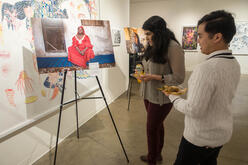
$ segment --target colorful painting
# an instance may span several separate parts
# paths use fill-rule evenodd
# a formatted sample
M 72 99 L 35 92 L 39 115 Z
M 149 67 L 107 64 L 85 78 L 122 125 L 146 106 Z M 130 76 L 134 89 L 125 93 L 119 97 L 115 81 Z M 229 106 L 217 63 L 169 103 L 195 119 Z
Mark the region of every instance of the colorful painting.
M 237 22 L 236 25 L 236 34 L 233 38 L 230 44 L 230 49 L 232 50 L 233 54 L 248 54 L 248 22 Z
M 127 51 L 130 54 L 135 54 L 142 55 L 144 52 L 147 45 L 146 38 L 143 29 L 141 28 L 126 27 L 125 29 L 124 27 L 125 36 Z
M 55 72 L 59 72 L 65 69 L 69 70 L 73 70 L 88 69 L 89 63 L 97 62 L 101 68 L 106 67 L 111 67 L 115 65 L 114 55 L 111 38 L 110 27 L 109 21 L 95 20 L 81 20 L 81 23 L 77 25 L 72 25 L 69 19 L 48 19 L 32 18 L 32 24 L 34 39 L 35 50 L 37 58 L 38 68 L 40 73 Z
M 196 26 L 193 26 L 189 27 L 183 27 L 182 42 L 182 48 L 185 50 L 197 50 L 197 28 Z

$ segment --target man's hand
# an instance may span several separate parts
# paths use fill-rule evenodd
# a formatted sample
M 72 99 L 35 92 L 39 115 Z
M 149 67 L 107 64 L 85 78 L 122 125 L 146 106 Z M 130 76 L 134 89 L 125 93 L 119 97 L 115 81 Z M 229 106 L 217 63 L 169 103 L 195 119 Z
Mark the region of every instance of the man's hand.
M 166 91 L 162 91 L 165 95 L 169 97 L 170 93 L 169 95 Z

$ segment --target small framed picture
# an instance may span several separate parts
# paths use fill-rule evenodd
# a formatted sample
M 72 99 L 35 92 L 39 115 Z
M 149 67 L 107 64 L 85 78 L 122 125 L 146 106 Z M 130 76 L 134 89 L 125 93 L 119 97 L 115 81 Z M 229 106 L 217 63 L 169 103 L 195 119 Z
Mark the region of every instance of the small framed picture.
M 117 28 L 113 29 L 112 30 L 112 40 L 113 46 L 119 46 L 121 43 L 121 33 L 120 29 L 115 29 Z
M 186 51 L 197 51 L 197 26 L 185 26 L 183 27 L 182 38 L 182 48 Z

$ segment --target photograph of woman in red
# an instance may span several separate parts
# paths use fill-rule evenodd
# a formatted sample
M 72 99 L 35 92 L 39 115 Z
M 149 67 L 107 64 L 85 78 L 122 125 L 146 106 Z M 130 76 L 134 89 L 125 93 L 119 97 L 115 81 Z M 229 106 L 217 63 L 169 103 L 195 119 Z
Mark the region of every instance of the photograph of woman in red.
M 79 25 L 77 34 L 72 38 L 72 47 L 71 45 L 68 49 L 68 61 L 69 61 L 78 66 L 85 68 L 87 67 L 86 63 L 91 59 L 95 57 L 94 51 L 92 50 L 93 46 L 91 43 L 89 38 L 85 33 L 83 26 L 80 26 Z

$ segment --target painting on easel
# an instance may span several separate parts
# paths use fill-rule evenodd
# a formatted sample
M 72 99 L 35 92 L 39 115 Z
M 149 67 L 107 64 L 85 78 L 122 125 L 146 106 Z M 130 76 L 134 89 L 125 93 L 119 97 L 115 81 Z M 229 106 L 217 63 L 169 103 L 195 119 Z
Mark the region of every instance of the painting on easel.
M 50 19 L 32 18 L 32 25 L 34 40 L 35 50 L 37 58 L 39 73 L 60 72 L 65 69 L 70 70 L 74 70 L 89 69 L 89 63 L 98 63 L 100 68 L 107 67 L 111 67 L 115 65 L 115 61 L 112 43 L 109 21 L 97 20 L 79 20 L 78 23 L 73 23 L 68 19 Z

